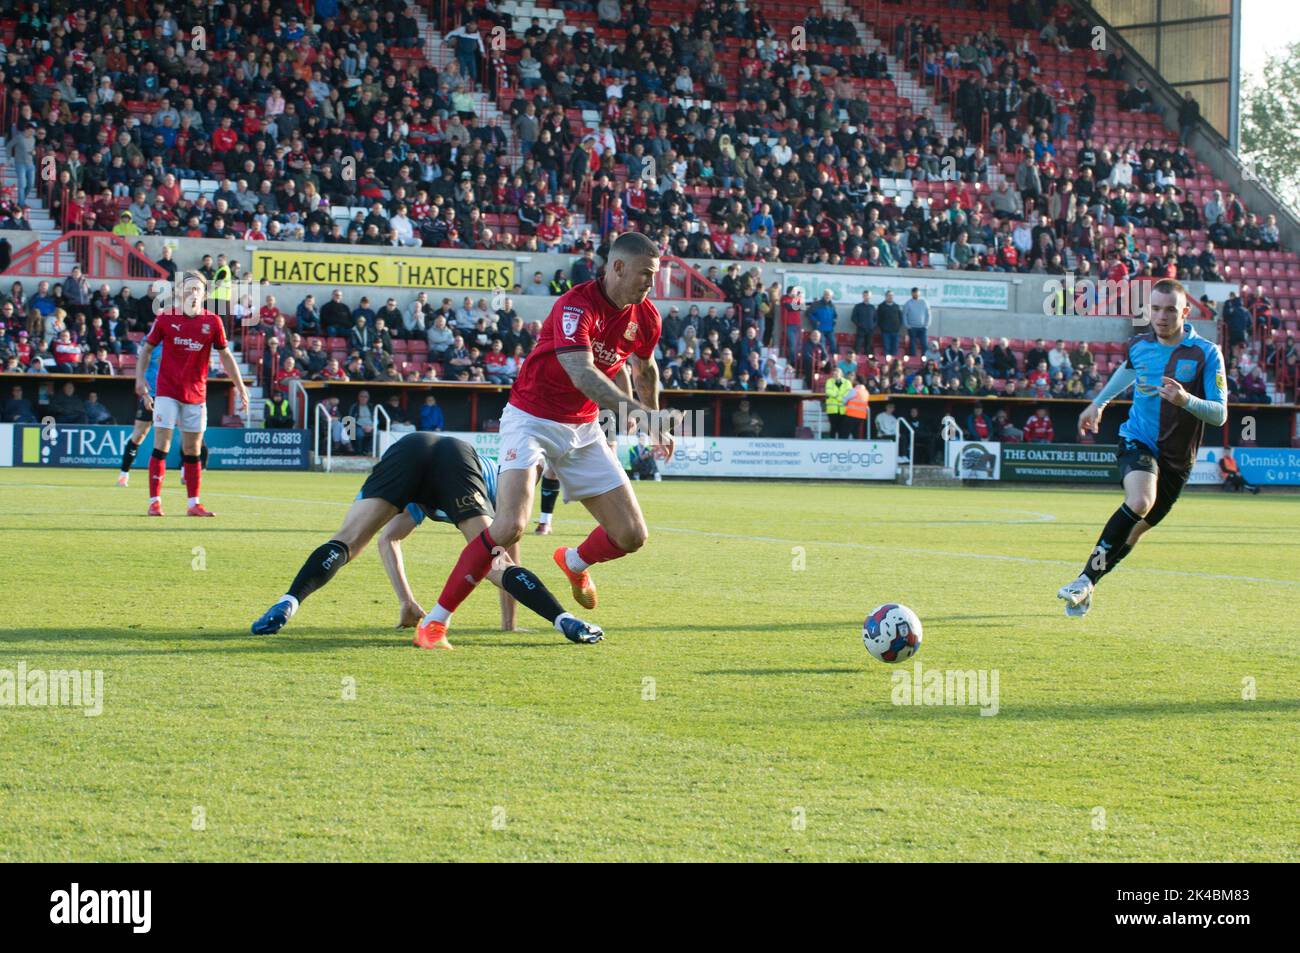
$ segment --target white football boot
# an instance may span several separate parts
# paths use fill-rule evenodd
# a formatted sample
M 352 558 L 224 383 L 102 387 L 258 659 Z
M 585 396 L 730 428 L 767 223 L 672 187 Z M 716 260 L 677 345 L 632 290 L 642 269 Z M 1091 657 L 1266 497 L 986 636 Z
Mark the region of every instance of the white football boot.
M 1058 590 L 1058 597 L 1066 602 L 1065 614 L 1070 617 L 1082 617 L 1090 610 L 1092 597 L 1094 590 L 1094 584 L 1085 576 L 1081 575 L 1077 579 Z

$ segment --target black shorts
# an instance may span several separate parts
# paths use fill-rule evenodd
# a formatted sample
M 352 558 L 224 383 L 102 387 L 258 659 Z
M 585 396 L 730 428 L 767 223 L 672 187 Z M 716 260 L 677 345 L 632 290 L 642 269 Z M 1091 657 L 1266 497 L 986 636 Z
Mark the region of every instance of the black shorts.
M 1117 462 L 1119 467 L 1121 484 L 1129 473 L 1136 470 L 1155 474 L 1157 479 L 1155 504 L 1143 519 L 1148 525 L 1155 526 L 1166 516 L 1179 497 L 1190 475 L 1190 470 L 1160 459 L 1158 454 L 1146 445 L 1120 437 L 1117 449 Z
M 138 398 L 135 416 L 136 421 L 151 423 L 153 422 L 153 411 L 150 409 L 146 409 L 143 399 Z
M 404 436 L 391 446 L 374 468 L 361 489 L 358 498 L 380 498 L 401 510 L 412 504 L 419 506 L 429 518 L 439 519 L 438 512 L 449 522 L 456 524 L 475 516 L 492 516 L 487 487 L 477 454 L 471 445 L 458 439 L 425 432 L 414 432 Z

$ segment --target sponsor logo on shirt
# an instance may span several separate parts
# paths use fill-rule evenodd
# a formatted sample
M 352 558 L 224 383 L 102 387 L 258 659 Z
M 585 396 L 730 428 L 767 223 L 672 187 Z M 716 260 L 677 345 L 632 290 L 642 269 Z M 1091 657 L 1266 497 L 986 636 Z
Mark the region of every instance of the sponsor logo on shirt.
M 204 345 L 203 343 L 190 338 L 176 337 L 170 342 L 177 347 L 183 347 L 191 351 L 199 351 L 203 349 Z
M 611 366 L 619 360 L 620 356 L 617 349 L 610 348 L 601 341 L 597 340 L 592 343 L 592 349 L 596 364 L 607 366 Z

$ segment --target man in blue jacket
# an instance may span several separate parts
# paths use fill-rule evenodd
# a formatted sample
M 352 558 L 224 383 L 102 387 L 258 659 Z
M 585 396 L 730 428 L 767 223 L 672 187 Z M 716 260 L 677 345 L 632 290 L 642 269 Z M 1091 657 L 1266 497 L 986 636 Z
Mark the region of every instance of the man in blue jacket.
M 812 326 L 821 332 L 822 340 L 833 354 L 835 350 L 835 337 L 836 311 L 833 301 L 833 294 L 829 289 L 824 291 L 820 300 L 808 310 L 808 319 Z

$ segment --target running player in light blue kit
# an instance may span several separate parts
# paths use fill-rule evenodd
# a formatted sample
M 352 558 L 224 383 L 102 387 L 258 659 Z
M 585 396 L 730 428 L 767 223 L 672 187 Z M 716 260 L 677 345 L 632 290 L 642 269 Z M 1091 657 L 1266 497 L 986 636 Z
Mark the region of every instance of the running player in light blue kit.
M 1135 393 L 1128 419 L 1120 426 L 1117 459 L 1126 500 L 1109 519 L 1079 578 L 1058 590 L 1068 616 L 1078 617 L 1088 613 L 1096 583 L 1129 553 L 1144 533 L 1167 516 L 1191 473 L 1206 423 L 1217 428 L 1227 421 L 1226 385 L 1223 356 L 1217 345 L 1200 336 L 1185 322 L 1190 311 L 1188 292 L 1178 280 L 1163 279 L 1153 284 L 1149 308 L 1151 331 L 1130 339 L 1124 364 L 1112 374 L 1104 389 L 1079 416 L 1079 432 L 1096 434 L 1105 405 L 1132 385 Z

